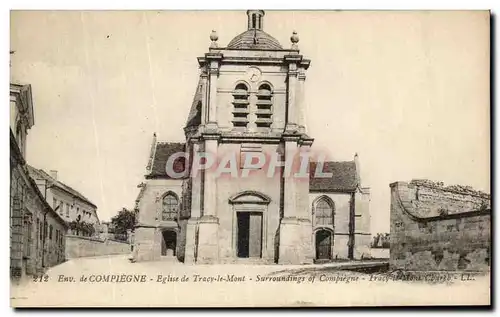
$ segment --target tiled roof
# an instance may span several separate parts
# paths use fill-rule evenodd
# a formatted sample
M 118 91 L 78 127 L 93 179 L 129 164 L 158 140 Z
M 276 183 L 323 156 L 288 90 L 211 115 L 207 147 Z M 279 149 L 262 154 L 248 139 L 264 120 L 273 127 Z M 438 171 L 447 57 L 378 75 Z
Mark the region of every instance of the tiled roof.
M 325 162 L 322 171 L 324 173 L 333 173 L 332 177 L 325 178 L 315 177 L 315 173 L 317 162 L 310 162 L 310 191 L 317 191 L 315 192 L 324 191 L 326 192 L 331 191 L 349 191 L 347 192 L 355 191 L 358 186 L 358 178 L 356 169 L 356 165 L 354 161 L 347 161 L 343 162 Z
M 278 50 L 283 49 L 279 42 L 269 34 L 261 30 L 255 29 L 250 29 L 240 34 L 231 40 L 227 47 L 229 49 L 258 49 L 267 50 L 265 49 Z
M 30 176 L 35 179 L 45 179 L 51 184 L 68 193 L 73 196 L 78 198 L 87 203 L 95 208 L 97 208 L 98 207 L 83 195 L 74 189 L 67 185 L 59 181 L 52 177 L 44 171 L 41 169 L 37 169 L 31 166 L 27 165 Z
M 166 165 L 168 158 L 172 155 L 176 153 L 185 151 L 185 143 L 167 142 L 157 142 L 153 160 L 153 161 L 150 173 L 145 178 L 170 178 L 166 172 Z M 174 171 L 179 172 L 184 171 L 184 163 L 185 163 L 183 158 L 180 158 L 174 162 Z

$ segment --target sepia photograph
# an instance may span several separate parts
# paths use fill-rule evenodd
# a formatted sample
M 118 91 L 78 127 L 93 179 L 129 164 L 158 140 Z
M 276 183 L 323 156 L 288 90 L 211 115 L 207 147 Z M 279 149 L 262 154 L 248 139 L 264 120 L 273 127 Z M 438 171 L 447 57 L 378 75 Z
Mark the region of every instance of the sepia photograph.
M 491 305 L 491 228 L 490 69 L 490 10 L 437 11 L 249 10 L 155 10 L 103 11 L 10 10 L 10 306 L 17 307 L 375 307 Z

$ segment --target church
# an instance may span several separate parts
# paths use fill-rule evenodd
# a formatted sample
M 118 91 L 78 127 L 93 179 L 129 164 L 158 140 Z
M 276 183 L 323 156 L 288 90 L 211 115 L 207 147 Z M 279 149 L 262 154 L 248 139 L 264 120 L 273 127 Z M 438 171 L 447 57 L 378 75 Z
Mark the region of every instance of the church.
M 337 162 L 315 160 L 305 153 L 314 153 L 313 140 L 307 133 L 304 111 L 306 101 L 304 97 L 306 74 L 311 62 L 300 53 L 297 32 L 291 33 L 289 49 L 283 46 L 264 30 L 265 11 L 250 9 L 247 13 L 247 30 L 237 36 L 224 47 L 219 45 L 217 32 L 213 31 L 210 36 L 211 44 L 207 53 L 198 58 L 200 73 L 193 102 L 184 128 L 185 142 L 180 143 L 159 141 L 154 134 L 144 180 L 139 186 L 140 190 L 136 203 L 137 222 L 134 232 L 133 261 L 157 261 L 165 258 L 176 259 L 187 264 L 237 263 L 256 264 L 310 264 L 346 259 L 362 259 L 370 257 L 370 190 L 361 184 L 359 158 L 355 154 L 352 161 Z M 194 173 L 193 164 L 199 164 L 194 158 L 200 153 L 209 153 L 218 159 L 233 153 L 238 159 L 237 173 L 245 173 L 249 177 L 218 176 L 211 168 Z M 247 157 L 257 154 L 267 158 L 277 157 L 278 161 L 271 176 L 268 168 L 255 164 L 243 164 Z M 294 177 L 294 173 L 286 173 L 285 160 L 295 166 L 305 164 L 309 172 L 306 178 Z M 182 172 L 183 177 L 172 177 L 166 167 L 173 157 L 178 157 L 173 164 L 174 170 Z M 322 174 L 315 173 L 319 166 Z

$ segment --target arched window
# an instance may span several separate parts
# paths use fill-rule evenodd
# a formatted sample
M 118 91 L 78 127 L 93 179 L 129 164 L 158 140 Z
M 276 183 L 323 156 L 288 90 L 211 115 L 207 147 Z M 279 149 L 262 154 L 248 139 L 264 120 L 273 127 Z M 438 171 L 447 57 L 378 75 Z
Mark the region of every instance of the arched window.
M 333 226 L 334 222 L 334 203 L 330 200 L 324 197 L 323 197 L 317 201 L 314 207 L 315 217 L 315 226 Z
M 233 118 L 232 123 L 235 128 L 246 128 L 248 124 L 248 116 L 249 112 L 248 108 L 249 104 L 249 96 L 248 87 L 242 83 L 237 84 L 233 93 L 233 106 L 234 104 L 233 113 Z
M 265 83 L 265 84 L 260 85 L 257 95 L 257 99 L 256 126 L 262 128 L 270 128 L 273 121 L 272 118 L 272 110 L 273 98 L 272 100 L 273 95 L 272 90 L 269 84 Z
M 162 206 L 162 220 L 165 221 L 173 221 L 177 220 L 178 206 L 178 199 L 176 195 L 172 193 L 168 193 L 163 197 Z

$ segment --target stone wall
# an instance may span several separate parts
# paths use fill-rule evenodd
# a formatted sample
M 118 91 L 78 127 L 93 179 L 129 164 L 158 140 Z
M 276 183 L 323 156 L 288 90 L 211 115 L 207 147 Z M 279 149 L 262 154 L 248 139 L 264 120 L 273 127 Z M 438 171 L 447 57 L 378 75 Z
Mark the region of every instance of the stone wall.
M 480 271 L 489 270 L 490 266 L 491 236 L 491 209 L 490 196 L 484 193 L 473 190 L 469 187 L 455 186 L 444 187 L 442 183 L 435 183 L 427 181 L 415 180 L 409 183 L 399 182 L 391 184 L 391 205 L 390 264 L 392 269 L 421 270 L 443 270 L 450 271 L 461 270 Z
M 84 257 L 88 257 L 108 255 L 129 254 L 131 253 L 131 244 L 124 242 L 107 239 L 103 240 L 94 238 L 69 235 L 66 238 L 66 259 Z

